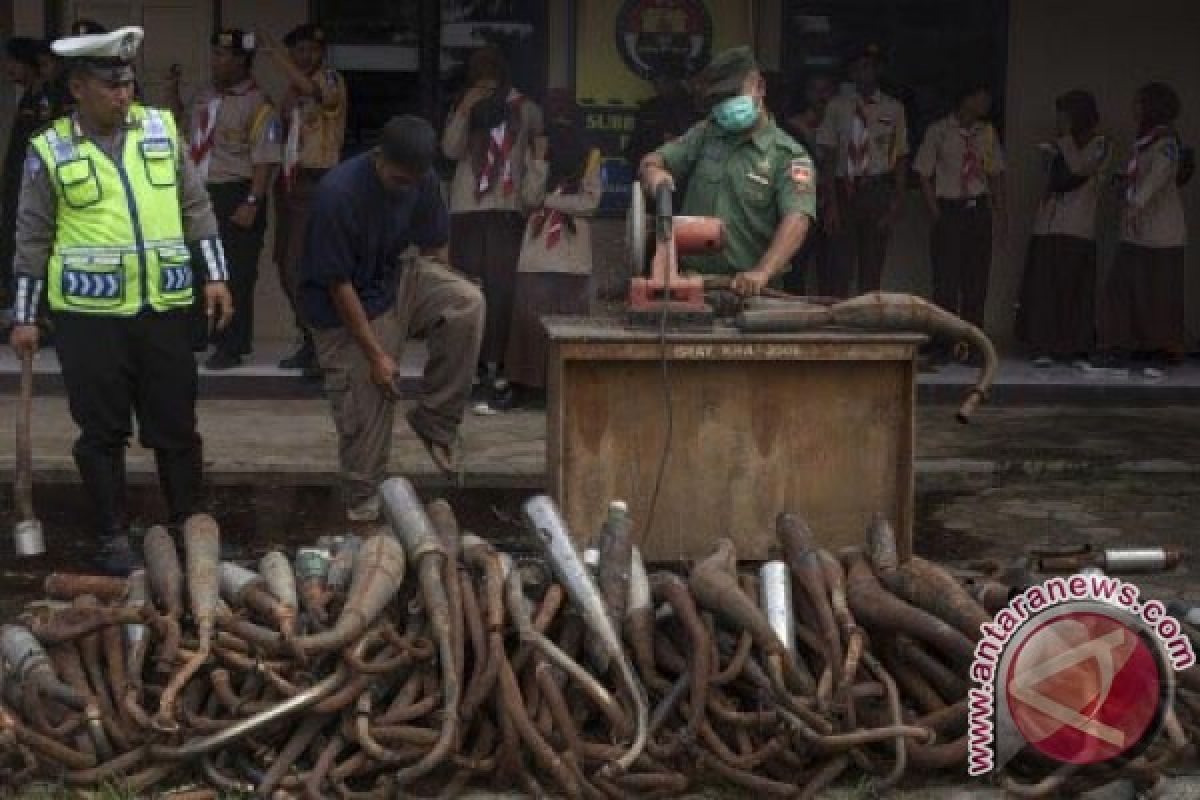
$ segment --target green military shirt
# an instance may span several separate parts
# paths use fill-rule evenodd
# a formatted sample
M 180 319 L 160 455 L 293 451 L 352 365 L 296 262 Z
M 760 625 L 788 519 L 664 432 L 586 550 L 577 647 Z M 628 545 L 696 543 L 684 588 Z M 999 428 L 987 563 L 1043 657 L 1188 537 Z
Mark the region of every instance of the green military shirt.
M 727 133 L 708 120 L 696 124 L 682 137 L 661 147 L 656 151 L 673 177 L 688 179 L 688 185 L 681 214 L 718 217 L 724 222 L 726 243 L 722 253 L 681 258 L 684 269 L 706 274 L 727 274 L 753 269 L 768 248 L 783 217 L 791 213 L 801 213 L 816 219 L 816 175 L 811 157 L 803 147 L 771 121 L 764 127 L 752 133 Z

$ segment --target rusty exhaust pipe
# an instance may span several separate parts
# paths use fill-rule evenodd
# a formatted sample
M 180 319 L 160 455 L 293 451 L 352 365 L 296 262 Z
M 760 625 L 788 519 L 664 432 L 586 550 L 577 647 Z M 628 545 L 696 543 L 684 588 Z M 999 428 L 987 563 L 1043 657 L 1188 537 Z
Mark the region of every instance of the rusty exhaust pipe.
M 875 576 L 863 555 L 857 551 L 844 554 L 847 561 L 847 592 L 849 604 L 855 618 L 872 630 L 904 633 L 931 646 L 935 650 L 946 655 L 955 664 L 961 667 L 971 664 L 974 656 L 974 644 L 957 629 L 940 619 L 910 604 L 886 591 Z
M 973 642 L 979 640 L 981 626 L 989 621 L 989 615 L 960 583 L 942 568 L 916 555 L 903 564 L 899 563 L 894 529 L 885 517 L 877 515 L 868 529 L 868 554 L 874 564 L 879 580 L 889 591 L 914 606 L 927 612 L 951 625 Z
M 31 687 L 41 694 L 77 711 L 84 711 L 90 702 L 84 695 L 59 679 L 52 666 L 49 657 L 39 641 L 28 629 L 17 625 L 7 624 L 0 627 L 0 661 L 5 667 L 9 680 L 18 687 Z
M 289 607 L 280 602 L 269 590 L 266 581 L 261 575 L 239 565 L 229 562 L 221 562 L 218 569 L 220 596 L 234 608 L 247 608 L 271 620 L 285 639 L 292 639 L 295 634 L 295 606 Z
M 104 604 L 115 604 L 124 600 L 129 590 L 129 582 L 127 578 L 55 572 L 47 576 L 43 584 L 43 590 L 48 598 L 70 602 L 83 595 L 91 595 Z
M 967 423 L 981 401 L 985 400 L 994 381 L 998 360 L 993 344 L 983 331 L 945 310 L 917 296 L 899 293 L 874 292 L 837 303 L 829 308 L 807 307 L 783 307 L 742 311 L 735 322 L 740 330 L 755 332 L 797 332 L 835 326 L 874 331 L 919 331 L 955 342 L 965 342 L 979 351 L 984 360 L 979 379 L 955 416 L 960 423 Z
M 833 669 L 835 678 L 841 678 L 836 666 L 843 663 L 843 642 L 830 598 L 831 592 L 826 580 L 826 569 L 815 543 L 815 537 L 809 527 L 799 515 L 791 513 L 780 513 L 776 519 L 776 534 L 783 547 L 786 560 L 798 584 L 808 599 L 825 642 L 826 662 Z
M 603 599 L 580 559 L 556 506 L 548 496 L 540 495 L 526 502 L 523 507 L 524 515 L 534 530 L 552 568 L 594 636 L 598 638 L 607 650 L 635 707 L 635 737 L 628 750 L 620 757 L 602 769 L 602 777 L 609 777 L 615 769 L 623 774 L 644 751 L 647 739 L 649 709 L 645 688 L 637 678 L 621 644 L 621 640 L 605 608 Z
M 391 600 L 403 583 L 406 563 L 403 545 L 390 535 L 376 535 L 369 538 L 358 550 L 346 599 L 334 627 L 330 630 L 295 638 L 296 646 L 308 655 L 341 649 L 348 646 L 362 636 Z
M 617 621 L 624 619 L 631 578 L 632 544 L 632 525 L 627 506 L 623 501 L 614 501 L 609 504 L 607 516 L 602 527 L 599 545 L 599 559 L 597 584 L 611 619 Z
M 810 695 L 817 689 L 813 676 L 800 668 L 800 662 L 785 647 L 758 606 L 738 585 L 736 575 L 736 558 L 732 541 L 726 538 L 718 539 L 716 552 L 696 565 L 689 576 L 689 585 L 698 603 L 740 629 L 748 631 L 767 657 L 778 668 L 779 678 L 785 672 L 803 694 Z
M 282 607 L 278 613 L 288 616 L 294 621 L 299 606 L 296 577 L 291 564 L 285 554 L 279 551 L 273 551 L 264 555 L 259 561 L 259 573 L 263 578 L 269 591 Z
M 198 646 L 194 654 L 180 669 L 164 689 L 159 702 L 159 710 L 154 719 L 154 727 L 162 733 L 174 733 L 180 729 L 174 717 L 176 699 L 179 693 L 206 662 L 210 654 L 219 597 L 218 572 L 220 541 L 219 529 L 214 519 L 206 514 L 198 514 L 188 518 L 184 525 L 184 535 L 187 565 L 187 585 L 192 619 L 198 630 Z
M 459 728 L 458 712 L 461 696 L 458 667 L 455 658 L 454 636 L 451 630 L 450 605 L 445 584 L 447 553 L 438 533 L 410 483 L 402 478 L 391 478 L 384 481 L 380 489 L 384 512 L 396 537 L 403 543 L 409 559 L 416 562 L 422 595 L 441 665 L 444 702 L 442 724 L 438 740 L 432 749 L 415 764 L 398 771 L 394 777 L 399 785 L 411 783 L 434 769 L 447 758 L 452 747 L 457 743 Z M 452 514 L 445 505 L 445 513 Z

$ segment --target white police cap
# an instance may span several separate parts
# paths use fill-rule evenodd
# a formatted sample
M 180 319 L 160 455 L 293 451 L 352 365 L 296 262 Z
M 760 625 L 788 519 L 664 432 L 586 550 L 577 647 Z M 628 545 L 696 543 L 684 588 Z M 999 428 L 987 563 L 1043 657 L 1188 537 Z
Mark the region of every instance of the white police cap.
M 98 66 L 107 66 L 112 67 L 130 64 L 135 58 L 144 36 L 144 30 L 138 26 L 126 26 L 110 32 L 67 37 L 54 41 L 51 46 L 55 53 L 65 58 L 80 59 L 95 63 Z

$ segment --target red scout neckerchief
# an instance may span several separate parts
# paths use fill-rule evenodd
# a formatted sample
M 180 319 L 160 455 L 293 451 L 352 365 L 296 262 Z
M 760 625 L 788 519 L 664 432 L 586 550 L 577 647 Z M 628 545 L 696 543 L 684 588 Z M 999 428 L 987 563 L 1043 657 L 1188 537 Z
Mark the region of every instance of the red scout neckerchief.
M 850 138 L 847 149 L 848 153 L 847 174 L 851 179 L 866 175 L 870 163 L 869 152 L 869 125 L 866 113 L 866 106 L 873 105 L 877 102 L 875 96 L 864 97 L 860 95 L 857 101 L 854 117 L 851 122 Z
M 480 172 L 476 192 L 477 199 L 482 197 L 492 186 L 499 172 L 503 195 L 511 196 L 515 189 L 511 156 L 516 137 L 515 132 L 506 120 L 490 130 L 488 146 L 484 168 Z M 513 113 L 518 111 L 525 97 L 513 88 L 509 93 L 506 102 Z
M 293 91 L 294 99 L 287 112 L 288 126 L 283 153 L 281 172 L 285 188 L 289 189 L 293 187 L 303 141 L 301 110 L 301 97 Z M 308 76 L 316 84 L 320 79 L 319 72 L 332 90 L 337 87 L 337 81 L 333 71 L 322 63 Z
M 242 96 L 258 88 L 253 76 L 240 84 L 225 91 L 216 90 L 206 103 L 197 107 L 194 121 L 192 143 L 190 149 L 190 157 L 202 179 L 206 179 L 214 145 L 217 120 L 221 103 L 224 96 Z
M 1126 199 L 1131 200 L 1134 193 L 1134 187 L 1138 171 L 1140 154 L 1170 132 L 1169 126 L 1159 125 L 1137 139 L 1134 144 L 1133 153 L 1125 169 L 1126 185 Z
M 980 123 L 975 121 L 970 128 L 964 128 L 959 124 L 957 131 L 963 140 L 964 149 L 960 174 L 961 192 L 964 198 L 970 198 L 969 189 L 972 181 L 984 181 L 983 159 L 975 147 L 974 137 L 980 128 Z
M 545 234 L 545 246 L 547 250 L 552 250 L 560 243 L 565 226 L 566 215 L 558 210 L 543 208 L 533 214 L 530 221 L 535 238 L 542 236 L 543 230 Z

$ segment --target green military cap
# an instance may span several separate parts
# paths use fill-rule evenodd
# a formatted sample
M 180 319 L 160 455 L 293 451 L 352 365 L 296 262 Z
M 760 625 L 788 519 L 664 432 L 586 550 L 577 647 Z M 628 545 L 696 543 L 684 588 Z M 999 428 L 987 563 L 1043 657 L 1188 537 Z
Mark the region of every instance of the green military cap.
M 724 51 L 716 55 L 705 70 L 701 77 L 702 95 L 708 100 L 717 100 L 739 94 L 743 83 L 749 73 L 760 70 L 750 46 L 738 46 Z

